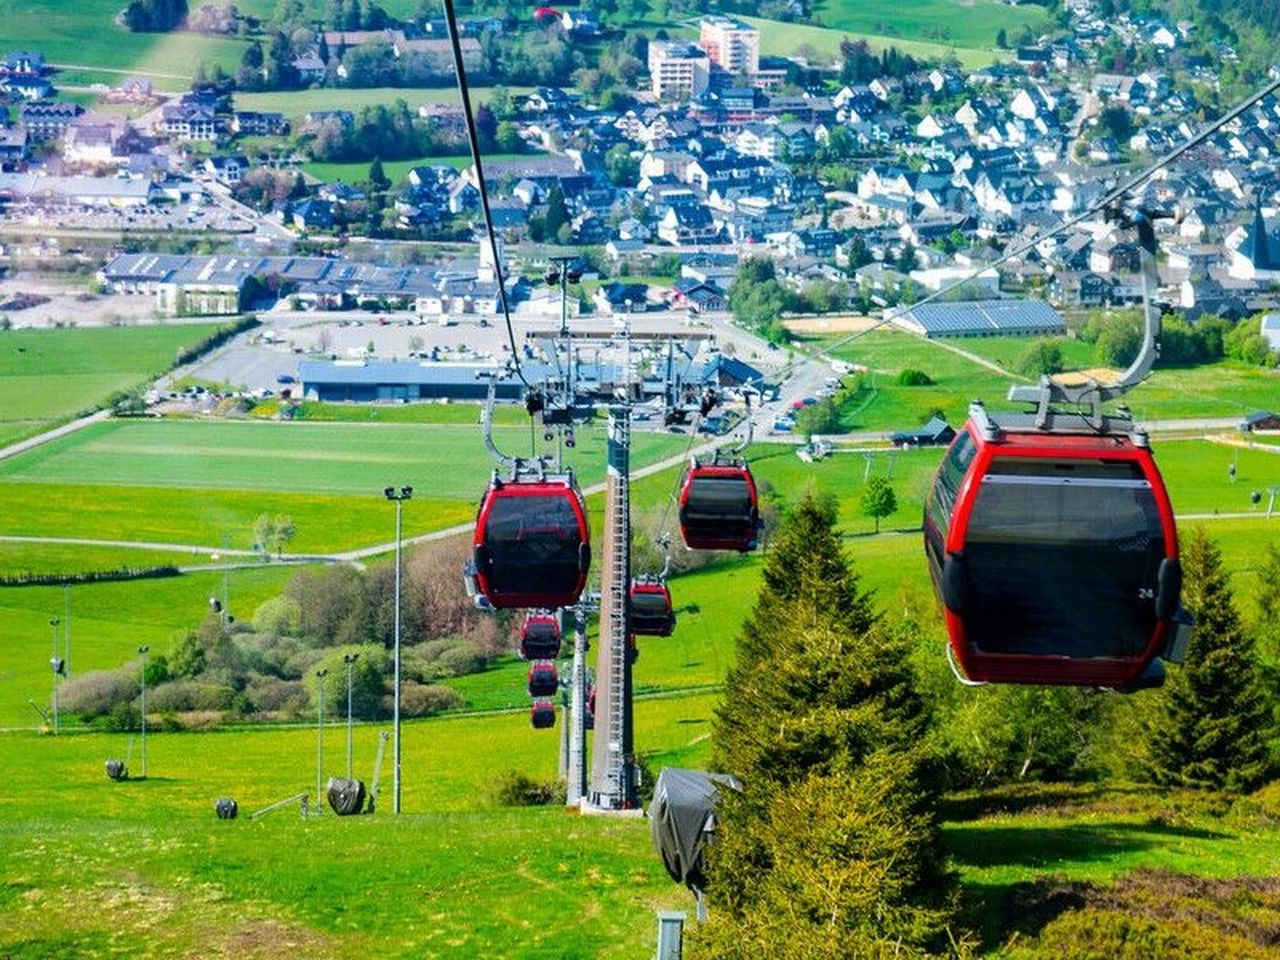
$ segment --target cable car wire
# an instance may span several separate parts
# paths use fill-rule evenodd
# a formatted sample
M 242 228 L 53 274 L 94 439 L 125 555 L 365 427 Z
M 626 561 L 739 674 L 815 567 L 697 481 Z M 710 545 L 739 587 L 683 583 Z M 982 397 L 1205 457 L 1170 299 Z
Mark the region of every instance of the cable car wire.
M 527 389 L 535 390 L 522 370 L 505 287 L 505 280 L 483 171 L 478 132 L 473 113 L 460 42 L 460 34 L 452 0 L 443 0 L 444 9 L 467 131 L 488 244 L 493 261 L 500 302 L 516 374 Z

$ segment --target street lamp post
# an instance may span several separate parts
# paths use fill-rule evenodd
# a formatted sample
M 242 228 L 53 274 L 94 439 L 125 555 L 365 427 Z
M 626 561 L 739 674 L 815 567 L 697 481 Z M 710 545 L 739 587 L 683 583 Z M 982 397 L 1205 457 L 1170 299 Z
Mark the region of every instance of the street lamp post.
M 323 763 L 323 725 L 324 703 L 324 679 L 327 674 L 327 668 L 316 671 L 317 687 L 317 706 L 318 710 L 317 729 L 317 758 L 316 781 L 316 798 L 315 809 L 320 810 L 322 806 L 321 801 L 323 785 L 322 777 Z
M 398 491 L 393 487 L 385 487 L 384 492 L 385 497 L 396 504 L 394 616 L 394 680 L 393 715 L 393 813 L 397 815 L 401 812 L 401 784 L 402 762 L 401 737 L 401 560 L 402 538 L 402 510 L 404 501 L 412 499 L 413 487 L 404 486 Z
M 353 670 L 354 664 L 359 656 L 358 652 L 344 655 L 343 661 L 347 668 L 347 780 L 353 779 L 353 716 L 352 712 L 353 692 Z
M 53 710 L 53 731 L 56 736 L 59 731 L 59 705 L 58 686 L 59 676 L 63 674 L 65 667 L 64 661 L 58 656 L 58 626 L 60 622 L 59 618 L 54 617 L 49 620 L 52 636 L 52 653 L 50 664 L 53 674 L 52 704 Z
M 147 778 L 147 763 L 146 740 L 147 725 L 146 702 L 146 689 L 147 657 L 149 646 L 139 646 L 138 651 L 142 658 L 141 681 L 141 702 L 140 706 L 141 724 L 141 745 L 142 779 Z

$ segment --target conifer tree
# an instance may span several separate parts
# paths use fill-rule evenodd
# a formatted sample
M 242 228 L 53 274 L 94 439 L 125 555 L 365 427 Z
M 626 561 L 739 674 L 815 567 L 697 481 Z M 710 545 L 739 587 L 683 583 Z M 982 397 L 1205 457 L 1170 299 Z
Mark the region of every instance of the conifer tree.
M 766 560 L 760 595 L 740 637 L 738 652 L 713 729 L 713 767 L 743 779 L 744 792 L 725 796 L 720 809 L 718 839 L 710 859 L 711 922 L 696 937 L 691 954 L 716 958 L 863 955 L 896 943 L 904 956 L 937 944 L 947 923 L 951 882 L 940 847 L 936 810 L 940 790 L 925 740 L 927 715 L 906 663 L 905 646 L 876 616 L 835 535 L 835 515 L 809 497 L 796 506 L 779 530 Z
M 1183 601 L 1196 623 L 1183 666 L 1173 668 L 1146 719 L 1147 740 L 1140 761 L 1141 770 L 1155 783 L 1248 792 L 1266 780 L 1272 769 L 1268 740 L 1273 728 L 1259 673 L 1254 638 L 1241 623 L 1218 547 L 1199 529 L 1182 546 L 1184 577 Z

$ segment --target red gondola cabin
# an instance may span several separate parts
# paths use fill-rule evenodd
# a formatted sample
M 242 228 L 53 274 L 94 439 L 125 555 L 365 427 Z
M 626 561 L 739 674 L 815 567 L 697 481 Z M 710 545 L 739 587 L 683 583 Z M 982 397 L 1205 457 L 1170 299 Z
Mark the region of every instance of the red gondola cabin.
M 758 498 L 753 477 L 745 463 L 723 463 L 699 464 L 695 459 L 687 470 L 681 486 L 679 516 L 682 537 L 688 549 L 734 550 L 744 552 L 756 549 L 759 525 Z
M 555 608 L 574 605 L 585 586 L 590 563 L 590 535 L 581 494 L 571 477 L 565 478 L 493 482 L 482 499 L 473 540 L 476 585 L 494 608 Z
M 523 659 L 531 661 L 538 660 L 554 660 L 559 656 L 561 644 L 561 632 L 558 619 L 552 614 L 529 614 L 522 625 L 520 639 L 520 654 Z
M 532 705 L 530 714 L 531 726 L 535 729 L 546 729 L 554 727 L 556 715 L 553 702 L 549 700 L 537 700 Z
M 671 594 L 667 586 L 661 582 L 640 580 L 633 583 L 630 589 L 631 629 L 632 634 L 643 636 L 670 636 L 674 630 L 676 619 L 672 604 Z
M 536 661 L 530 665 L 527 681 L 527 689 L 530 696 L 535 698 L 548 697 L 555 695 L 559 688 L 559 678 L 555 663 L 551 661 Z
M 1129 689 L 1158 685 L 1164 673 L 1158 658 L 1176 636 L 1181 576 L 1173 511 L 1162 478 L 1141 434 L 1090 432 L 1078 417 L 1066 432 L 1041 431 L 1012 417 L 997 426 L 982 416 L 982 423 L 971 419 L 953 441 L 936 475 L 924 516 L 925 546 L 932 580 L 943 602 L 952 653 L 962 672 L 972 681 L 1096 686 Z

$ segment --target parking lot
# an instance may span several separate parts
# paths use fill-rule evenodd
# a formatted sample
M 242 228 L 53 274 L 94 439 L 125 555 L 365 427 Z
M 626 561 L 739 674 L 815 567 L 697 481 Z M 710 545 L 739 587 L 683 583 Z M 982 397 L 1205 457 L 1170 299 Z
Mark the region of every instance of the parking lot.
M 257 226 L 235 211 L 218 204 L 170 204 L 119 207 L 87 206 L 71 204 L 46 204 L 19 201 L 8 205 L 0 216 L 0 223 L 63 230 L 108 231 L 253 233 Z

